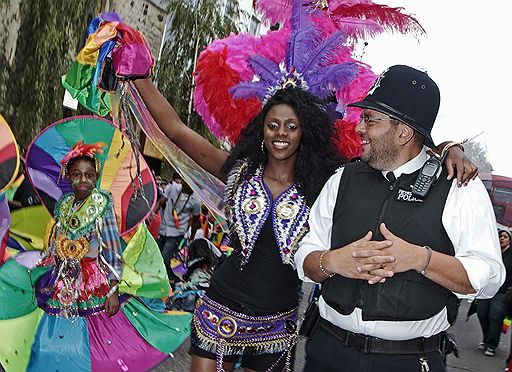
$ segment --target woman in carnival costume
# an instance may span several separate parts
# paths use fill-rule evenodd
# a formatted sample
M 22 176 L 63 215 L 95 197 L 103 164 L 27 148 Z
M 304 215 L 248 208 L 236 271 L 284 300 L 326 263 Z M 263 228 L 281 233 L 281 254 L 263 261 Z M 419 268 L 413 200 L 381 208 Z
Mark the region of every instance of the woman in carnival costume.
M 123 252 L 111 193 L 98 187 L 102 172 L 100 157 L 106 147 L 117 152 L 118 160 L 126 158 L 112 144 L 86 143 L 80 140 L 61 158 L 57 184 L 61 184 L 64 179 L 68 181 L 73 191 L 61 196 L 55 205 L 55 223 L 49 231 L 48 247 L 42 252 L 21 253 L 6 262 L 0 269 L 0 331 L 5 338 L 0 346 L 0 362 L 6 371 L 45 371 L 52 368 L 63 371 L 81 371 L 148 370 L 164 360 L 188 337 L 190 316 L 183 314 L 172 315 L 151 310 L 140 298 L 118 293 L 118 288 L 126 283 L 124 278 L 135 274 L 140 266 L 135 262 L 125 274 L 125 260 L 132 261 Z M 120 132 L 105 120 L 80 116 L 49 127 L 42 132 L 50 135 L 36 137 L 31 148 L 39 156 L 42 163 L 45 157 L 58 160 L 59 154 L 52 146 L 64 146 L 67 134 L 74 138 L 83 136 L 80 130 L 94 124 L 99 124 L 85 131 L 98 133 L 109 132 L 120 137 Z M 140 256 L 149 257 L 140 252 L 153 240 L 142 222 L 124 251 L 132 250 L 138 244 Z M 166 282 L 155 275 L 151 278 L 153 286 L 163 287 Z M 144 276 L 128 284 L 142 291 Z M 151 266 L 160 267 L 161 276 L 165 276 L 163 263 L 159 255 L 160 261 L 151 261 Z M 48 170 L 57 164 L 44 163 Z M 124 149 L 127 159 L 131 158 L 129 150 Z M 35 177 L 36 169 L 31 168 L 31 176 Z M 44 143 L 50 150 L 43 153 Z M 47 195 L 41 194 L 47 203 Z M 53 144 L 45 141 L 50 137 Z M 158 253 L 155 242 L 154 252 Z
M 303 0 L 292 3 L 291 29 L 283 33 L 287 41 L 276 42 L 277 36 L 267 35 L 267 49 L 265 55 L 252 54 L 247 61 L 257 78 L 250 75 L 243 79 L 237 79 L 229 91 L 232 98 L 221 100 L 221 85 L 215 95 L 219 116 L 211 120 L 222 126 L 222 114 L 235 111 L 244 112 L 259 107 L 259 111 L 250 123 L 240 122 L 237 131 L 241 133 L 231 153 L 217 148 L 185 125 L 171 106 L 148 79 L 136 80 L 135 85 L 155 120 L 166 136 L 207 171 L 226 182 L 225 213 L 230 225 L 231 245 L 236 249 L 213 274 L 205 295 L 197 301 L 193 321 L 191 352 L 193 371 L 231 371 L 239 357 L 246 371 L 289 370 L 297 333 L 298 311 L 301 286 L 293 265 L 293 255 L 301 239 L 307 232 L 309 211 L 324 183 L 343 161 L 332 140 L 334 136 L 333 119 L 327 103 L 334 90 L 344 89 L 357 78 L 364 65 L 356 62 L 342 63 L 328 62 L 330 57 L 343 47 L 345 39 L 343 32 L 336 32 L 322 41 L 304 9 Z M 196 68 L 196 81 L 220 81 L 234 76 L 218 74 L 218 70 L 201 69 Z M 225 39 L 218 55 L 214 59 L 226 67 L 231 38 Z M 247 48 L 254 47 L 253 39 L 247 41 Z M 285 49 L 268 52 L 277 45 Z M 208 58 L 203 54 L 198 64 Z M 205 102 L 212 98 L 201 96 Z

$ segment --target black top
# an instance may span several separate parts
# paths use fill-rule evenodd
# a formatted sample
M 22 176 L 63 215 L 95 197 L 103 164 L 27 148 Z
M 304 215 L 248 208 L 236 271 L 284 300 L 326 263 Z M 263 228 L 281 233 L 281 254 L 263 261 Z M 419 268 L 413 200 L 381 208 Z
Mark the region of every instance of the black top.
M 241 257 L 238 248 L 230 255 L 213 274 L 209 288 L 206 294 L 215 301 L 228 307 L 233 310 L 250 315 L 266 315 L 288 310 L 297 305 L 299 301 L 301 283 L 296 272 L 290 264 L 283 264 L 272 227 L 270 214 L 265 222 L 247 264 L 241 269 Z
M 499 293 L 506 293 L 508 287 L 512 285 L 512 250 L 510 246 L 502 255 L 503 262 L 505 266 L 506 270 L 506 277 L 504 283 L 500 288 L 498 292 Z

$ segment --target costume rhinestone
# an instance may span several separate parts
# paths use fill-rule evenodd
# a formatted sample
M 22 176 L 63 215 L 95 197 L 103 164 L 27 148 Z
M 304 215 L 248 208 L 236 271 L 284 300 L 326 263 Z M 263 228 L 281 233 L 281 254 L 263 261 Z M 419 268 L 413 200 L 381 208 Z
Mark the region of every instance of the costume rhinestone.
M 282 219 L 288 220 L 294 217 L 297 212 L 298 209 L 294 204 L 290 203 L 282 203 L 284 204 L 280 204 L 277 208 L 277 216 Z
M 229 316 L 223 316 L 219 321 L 217 325 L 217 330 L 220 336 L 224 338 L 229 338 L 236 334 L 237 328 L 237 324 L 234 318 L 233 318 Z
M 91 206 L 87 207 L 86 211 L 87 215 L 91 217 L 93 216 L 97 213 L 97 209 L 96 206 L 92 205 L 89 205 Z

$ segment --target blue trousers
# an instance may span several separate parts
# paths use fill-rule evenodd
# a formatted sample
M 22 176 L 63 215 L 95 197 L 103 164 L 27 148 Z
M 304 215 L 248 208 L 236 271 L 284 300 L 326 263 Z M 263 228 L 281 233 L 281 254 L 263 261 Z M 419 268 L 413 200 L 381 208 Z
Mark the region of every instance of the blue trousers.
M 507 306 L 504 293 L 497 293 L 493 298 L 482 300 L 479 299 L 477 303 L 477 313 L 483 334 L 483 341 L 488 346 L 497 349 L 502 331 L 502 327 L 503 321 L 506 315 Z
M 168 277 L 172 282 L 176 283 L 180 281 L 180 278 L 173 272 L 171 267 L 170 262 L 173 256 L 177 256 L 179 249 L 179 244 L 183 238 L 183 236 L 172 237 L 168 237 L 159 235 L 157 242 L 161 252 L 167 272 Z

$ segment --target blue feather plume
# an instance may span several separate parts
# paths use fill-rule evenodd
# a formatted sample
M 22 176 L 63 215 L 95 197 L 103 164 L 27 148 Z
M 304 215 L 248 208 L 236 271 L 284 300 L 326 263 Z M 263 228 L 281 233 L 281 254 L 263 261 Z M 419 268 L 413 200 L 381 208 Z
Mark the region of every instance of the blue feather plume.
M 271 82 L 260 81 L 258 82 L 241 82 L 235 86 L 229 89 L 230 94 L 232 95 L 233 99 L 244 99 L 257 98 L 263 100 L 267 92 L 267 90 Z
M 359 65 L 353 61 L 345 63 L 328 66 L 318 70 L 315 74 L 312 74 L 308 80 L 309 86 L 309 90 L 311 93 L 323 98 L 327 97 L 333 89 L 339 89 L 351 83 L 357 75 L 359 71 Z
M 317 29 L 306 12 L 306 7 L 304 6 L 305 0 L 298 0 L 292 2 L 292 12 L 290 20 L 292 31 L 287 46 L 285 61 L 287 67 L 296 66 L 299 61 L 309 54 L 309 52 L 313 50 L 321 36 L 321 34 Z
M 273 61 L 269 59 L 258 55 L 254 55 L 248 58 L 248 63 L 255 74 L 259 76 L 263 80 L 270 80 L 272 81 L 277 79 L 280 73 L 279 66 Z
M 333 55 L 343 44 L 346 40 L 346 35 L 343 31 L 338 31 L 329 36 L 326 40 L 316 47 L 313 52 L 311 52 L 308 59 L 304 60 L 302 64 L 296 66 L 305 74 L 321 65 L 326 63 Z

